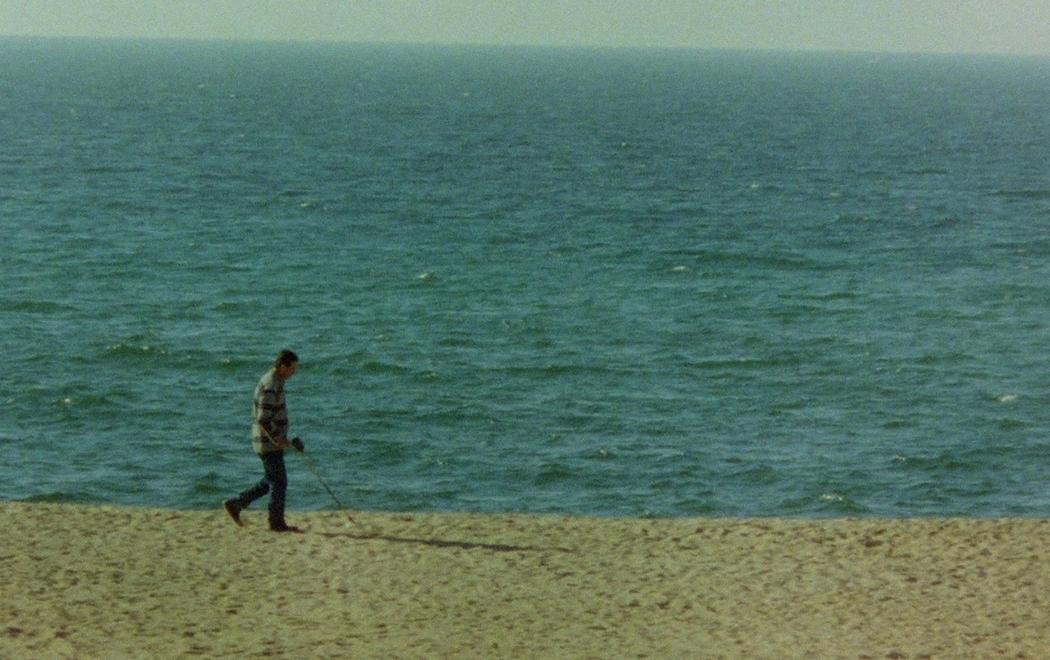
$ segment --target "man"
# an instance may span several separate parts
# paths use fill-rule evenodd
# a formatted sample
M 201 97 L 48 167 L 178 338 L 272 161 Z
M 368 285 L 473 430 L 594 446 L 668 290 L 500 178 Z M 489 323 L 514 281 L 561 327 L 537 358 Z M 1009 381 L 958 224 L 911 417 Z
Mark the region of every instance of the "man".
M 240 513 L 254 501 L 269 493 L 269 525 L 271 530 L 279 532 L 300 532 L 298 528 L 287 525 L 284 518 L 285 496 L 287 485 L 287 476 L 284 461 L 284 451 L 290 446 L 303 451 L 302 442 L 297 438 L 290 441 L 287 437 L 288 419 L 283 386 L 297 371 L 299 360 L 297 355 L 289 350 L 283 350 L 277 357 L 273 367 L 262 376 L 255 390 L 252 432 L 253 446 L 264 467 L 264 477 L 258 484 L 224 503 L 225 509 L 236 524 L 241 525 Z

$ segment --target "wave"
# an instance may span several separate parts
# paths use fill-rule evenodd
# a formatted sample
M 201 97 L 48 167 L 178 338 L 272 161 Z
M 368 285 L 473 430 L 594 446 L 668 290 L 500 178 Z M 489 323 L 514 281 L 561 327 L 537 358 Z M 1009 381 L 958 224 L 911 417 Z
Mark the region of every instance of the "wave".
M 838 490 L 826 490 L 810 497 L 800 497 L 787 499 L 782 504 L 786 511 L 796 514 L 824 516 L 850 516 L 871 514 L 871 509 L 849 495 Z
M 831 291 L 825 293 L 803 294 L 796 296 L 800 299 L 807 300 L 825 302 L 844 300 L 858 300 L 865 296 L 854 291 Z
M 1023 430 L 1030 427 L 1029 421 L 1013 418 L 1001 418 L 996 420 L 995 421 L 996 427 L 1003 432 Z
M 246 369 L 257 367 L 261 370 L 263 363 L 259 359 L 254 357 L 250 358 L 237 356 L 227 356 L 218 359 L 218 365 L 224 371 L 240 373 Z
M 537 377 L 545 378 L 580 375 L 595 375 L 612 374 L 620 372 L 627 374 L 626 370 L 594 364 L 547 364 L 535 366 L 516 366 L 505 368 L 486 368 L 485 371 L 493 373 L 503 373 L 514 376 Z
M 533 480 L 533 483 L 538 486 L 548 486 L 574 480 L 580 477 L 577 472 L 560 463 L 548 462 L 544 462 L 540 467 Z
M 214 471 L 210 471 L 194 480 L 191 490 L 193 495 L 219 496 L 230 489 L 223 477 Z
M 797 366 L 803 363 L 802 357 L 794 355 L 788 355 L 783 357 L 771 358 L 742 358 L 693 360 L 684 362 L 683 366 L 693 369 L 704 370 L 761 370 L 778 367 L 791 366 Z
M 964 363 L 968 361 L 973 360 L 974 356 L 968 353 L 960 351 L 950 351 L 942 353 L 925 353 L 915 358 L 914 362 L 919 365 L 928 366 Z
M 440 338 L 437 342 L 437 346 L 444 348 L 477 348 L 481 345 L 473 335 L 453 335 Z
M 49 301 L 19 300 L 7 301 L 4 306 L 6 311 L 11 312 L 17 312 L 35 314 L 53 314 L 71 312 L 76 311 L 76 308 L 70 305 Z
M 96 501 L 91 498 L 87 498 L 81 494 L 62 491 L 51 491 L 43 493 L 35 494 L 27 497 L 16 499 L 17 502 L 36 503 L 90 503 Z
M 921 455 L 895 455 L 893 461 L 897 468 L 949 479 L 960 473 L 980 473 L 998 470 L 1001 465 L 1016 463 L 1029 449 L 1023 444 L 1005 441 L 997 443 L 989 443 L 970 447 L 946 449 L 937 453 Z M 1014 431 L 1029 428 L 1031 424 L 1017 419 L 1004 417 L 987 420 L 1000 431 Z M 1020 459 L 1022 463 L 1026 460 Z
M 858 515 L 870 513 L 870 509 L 859 502 L 846 495 L 832 491 L 823 493 L 819 497 L 819 504 L 818 509 L 820 513 L 838 515 Z
M 670 250 L 664 253 L 670 256 L 694 259 L 697 264 L 705 265 L 744 266 L 752 267 L 760 266 L 777 270 L 816 271 L 821 272 L 842 269 L 842 265 L 836 262 L 822 261 L 798 254 L 783 253 L 745 252 L 733 250 L 718 251 L 717 250 Z M 675 268 L 690 268 L 690 264 L 677 262 Z M 668 272 L 688 272 L 672 270 Z
M 1018 199 L 1045 200 L 1050 199 L 1050 189 L 1027 189 L 1009 190 L 997 189 L 991 193 L 991 196 L 996 197 L 1010 199 Z
M 118 405 L 116 401 L 102 394 L 86 394 L 82 396 L 69 396 L 55 400 L 54 405 L 59 407 L 82 412 L 98 409 L 102 410 L 110 408 L 116 408 Z
M 410 375 L 414 373 L 413 369 L 404 365 L 376 360 L 370 360 L 365 362 L 361 366 L 361 371 L 368 374 Z
M 782 476 L 775 468 L 763 464 L 748 468 L 730 475 L 731 479 L 745 482 L 750 485 L 770 485 L 776 483 L 781 480 Z
M 937 175 L 945 175 L 950 174 L 950 170 L 943 167 L 932 167 L 925 167 L 902 170 L 902 174 L 914 176 Z
M 132 341 L 120 342 L 107 346 L 105 351 L 108 356 L 121 357 L 134 357 L 138 358 L 149 357 L 165 357 L 169 355 L 169 350 L 165 347 L 160 345 L 148 343 L 140 343 Z

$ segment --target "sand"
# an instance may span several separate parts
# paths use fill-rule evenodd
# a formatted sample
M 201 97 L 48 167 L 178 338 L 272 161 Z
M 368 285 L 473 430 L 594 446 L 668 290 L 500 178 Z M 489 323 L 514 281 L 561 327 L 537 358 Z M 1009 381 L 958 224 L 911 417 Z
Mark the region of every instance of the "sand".
M 968 519 L 856 520 L 704 519 L 656 520 L 453 514 L 355 514 L 362 527 L 351 526 L 343 515 L 328 512 L 289 515 L 290 522 L 308 527 L 301 535 L 269 533 L 262 510 L 245 512 L 246 527 L 236 528 L 223 511 L 185 511 L 2 502 L 0 658 L 372 658 L 786 658 L 883 658 L 1050 657 L 1050 522 L 1042 520 L 972 520 Z

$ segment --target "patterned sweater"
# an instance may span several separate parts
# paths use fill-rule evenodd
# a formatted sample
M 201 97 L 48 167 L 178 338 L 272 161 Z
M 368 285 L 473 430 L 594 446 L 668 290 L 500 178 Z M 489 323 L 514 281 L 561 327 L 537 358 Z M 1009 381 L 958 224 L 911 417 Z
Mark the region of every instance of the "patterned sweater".
M 258 455 L 281 451 L 270 439 L 286 438 L 288 427 L 288 416 L 284 393 L 284 380 L 280 378 L 275 369 L 271 368 L 260 380 L 255 390 L 254 396 L 252 434 L 253 446 Z

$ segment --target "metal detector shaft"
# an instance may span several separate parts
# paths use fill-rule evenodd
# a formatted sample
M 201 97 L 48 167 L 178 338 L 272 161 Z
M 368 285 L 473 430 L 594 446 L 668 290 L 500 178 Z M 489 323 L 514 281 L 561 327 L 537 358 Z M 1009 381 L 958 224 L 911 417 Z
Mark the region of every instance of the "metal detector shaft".
M 298 452 L 308 468 L 328 493 L 338 507 L 355 526 L 359 524 L 350 514 L 346 508 L 341 502 L 327 483 L 320 475 L 316 465 L 310 456 L 305 453 L 305 451 L 299 450 Z

